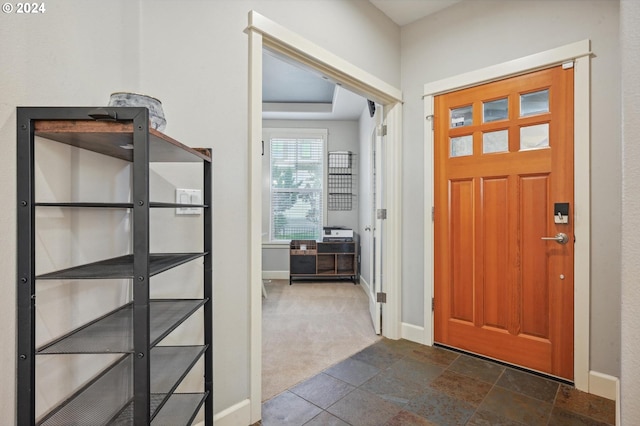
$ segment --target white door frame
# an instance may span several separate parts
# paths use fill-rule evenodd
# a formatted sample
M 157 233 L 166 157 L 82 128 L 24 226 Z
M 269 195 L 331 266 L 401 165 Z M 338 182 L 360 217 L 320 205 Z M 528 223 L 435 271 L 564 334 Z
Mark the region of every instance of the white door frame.
M 574 280 L 574 382 L 577 389 L 597 393 L 589 387 L 590 375 L 589 367 L 590 325 L 590 114 L 590 40 L 583 40 L 574 43 L 504 63 L 433 82 L 424 85 L 424 103 L 425 115 L 428 119 L 425 124 L 425 161 L 424 188 L 425 212 L 431 211 L 434 204 L 434 161 L 433 154 L 434 138 L 432 126 L 434 96 L 445 93 L 573 61 L 574 72 L 574 177 L 575 205 L 573 209 L 576 242 L 575 247 Z M 434 230 L 432 221 L 431 226 L 425 226 L 424 245 L 425 255 L 425 343 L 433 345 L 433 310 L 429 309 L 434 292 Z
M 387 158 L 387 169 L 384 174 L 388 217 L 383 240 L 387 256 L 384 261 L 387 297 L 384 314 L 383 336 L 398 340 L 400 336 L 401 297 L 400 293 L 401 267 L 400 261 L 401 209 L 400 187 L 401 153 L 402 95 L 401 91 L 254 11 L 249 11 L 247 32 L 249 36 L 249 113 L 248 133 L 249 201 L 250 218 L 247 253 L 249 266 L 248 277 L 250 285 L 250 359 L 249 364 L 250 396 L 250 425 L 261 419 L 262 293 L 262 266 L 261 262 L 262 222 L 261 150 L 262 130 L 262 52 L 264 48 L 277 52 L 302 64 L 309 69 L 348 89 L 382 105 L 387 121 L 387 143 L 382 154 Z

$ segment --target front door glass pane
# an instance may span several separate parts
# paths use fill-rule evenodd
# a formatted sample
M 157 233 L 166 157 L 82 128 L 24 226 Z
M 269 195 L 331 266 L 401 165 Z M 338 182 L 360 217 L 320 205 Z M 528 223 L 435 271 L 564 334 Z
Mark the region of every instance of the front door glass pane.
M 456 157 L 473 155 L 473 138 L 471 134 L 466 136 L 450 138 L 450 157 Z
M 483 103 L 483 122 L 487 123 L 499 120 L 503 120 L 508 118 L 508 99 L 506 98 L 505 98 Z
M 549 123 L 534 125 L 533 126 L 521 127 L 520 132 L 520 150 L 527 150 L 544 148 L 549 147 Z
M 483 153 L 485 154 L 489 153 L 506 152 L 508 151 L 508 130 L 499 130 L 501 131 L 488 132 L 483 134 Z
M 451 110 L 450 128 L 453 128 L 472 125 L 473 119 L 472 106 L 471 105 L 462 107 Z
M 521 117 L 543 113 L 549 112 L 549 90 L 545 88 L 545 90 L 524 94 L 520 96 L 520 115 Z

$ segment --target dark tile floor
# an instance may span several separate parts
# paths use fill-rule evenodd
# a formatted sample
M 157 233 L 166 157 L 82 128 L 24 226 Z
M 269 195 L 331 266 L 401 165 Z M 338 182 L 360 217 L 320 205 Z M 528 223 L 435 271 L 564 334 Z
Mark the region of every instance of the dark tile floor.
M 420 425 L 615 425 L 615 405 L 613 401 L 578 391 L 568 385 L 480 359 L 444 349 L 416 344 L 405 340 L 398 341 L 383 339 L 351 357 L 263 403 L 261 425 L 266 426 L 313 426 L 376 425 L 387 426 Z

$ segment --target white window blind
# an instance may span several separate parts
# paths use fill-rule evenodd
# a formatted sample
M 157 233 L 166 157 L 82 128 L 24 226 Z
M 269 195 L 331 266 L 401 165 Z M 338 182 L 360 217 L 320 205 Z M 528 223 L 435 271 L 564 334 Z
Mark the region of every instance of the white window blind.
M 294 239 L 321 239 L 323 224 L 323 218 L 325 138 L 321 136 L 301 136 L 275 136 L 270 139 L 270 199 L 271 205 L 270 236 L 272 241 L 288 241 Z

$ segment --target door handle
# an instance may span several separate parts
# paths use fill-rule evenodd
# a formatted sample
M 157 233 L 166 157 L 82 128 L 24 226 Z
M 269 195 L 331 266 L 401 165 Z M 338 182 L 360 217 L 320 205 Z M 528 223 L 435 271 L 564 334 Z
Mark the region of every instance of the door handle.
M 371 227 L 369 226 L 367 226 L 363 229 L 366 231 L 371 231 Z
M 569 237 L 564 233 L 559 233 L 552 237 L 541 237 L 542 240 L 551 240 L 555 241 L 560 244 L 565 244 L 569 241 Z

